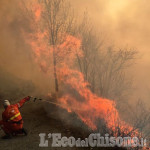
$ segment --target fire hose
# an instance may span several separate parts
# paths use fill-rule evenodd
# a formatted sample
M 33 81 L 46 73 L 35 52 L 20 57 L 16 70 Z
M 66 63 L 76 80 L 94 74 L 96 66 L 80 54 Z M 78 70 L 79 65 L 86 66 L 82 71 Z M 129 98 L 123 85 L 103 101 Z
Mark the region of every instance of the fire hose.
M 62 104 L 58 104 L 58 103 L 47 100 L 44 99 L 31 96 L 29 97 L 34 99 L 33 100 L 35 103 L 37 100 L 48 103 L 53 105 L 58 106 L 64 109 L 66 109 L 66 106 Z M 81 110 L 81 109 L 77 107 L 73 106 L 75 107 L 71 107 L 71 109 L 68 109 L 69 111 L 73 109 L 74 110 L 82 111 Z M 82 108 L 83 113 L 84 111 L 88 111 L 85 107 L 84 109 Z
M 50 101 L 43 99 L 31 96 L 29 97 L 33 98 L 33 100 L 35 103 L 38 99 L 40 101 L 49 103 L 60 107 L 64 108 L 64 106 L 60 104 Z

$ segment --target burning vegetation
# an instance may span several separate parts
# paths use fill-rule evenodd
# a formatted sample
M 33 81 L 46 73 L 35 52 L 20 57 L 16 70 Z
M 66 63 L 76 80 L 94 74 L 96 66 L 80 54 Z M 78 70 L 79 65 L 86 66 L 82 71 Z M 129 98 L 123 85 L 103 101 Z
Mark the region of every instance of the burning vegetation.
M 127 108 L 128 105 L 125 101 L 130 98 L 133 89 L 132 80 L 128 74 L 128 70 L 135 64 L 138 52 L 134 49 L 126 48 L 118 48 L 115 46 L 106 42 L 104 38 L 91 22 L 86 10 L 79 19 L 70 4 L 67 0 L 33 0 L 31 1 L 24 1 L 19 5 L 21 9 L 22 14 L 28 23 L 28 30 L 21 28 L 21 34 L 24 40 L 31 50 L 32 58 L 34 58 L 34 63 L 39 67 L 40 71 L 44 74 L 46 79 L 51 78 L 51 82 L 52 90 L 47 90 L 47 99 L 52 101 L 60 106 L 70 114 L 73 114 L 88 127 L 90 131 L 99 132 L 103 135 L 107 132 L 112 136 L 125 136 L 150 137 L 146 133 L 149 129 L 149 125 L 150 119 L 149 112 L 144 105 L 139 101 L 137 105 L 143 106 L 144 112 L 139 109 L 139 114 L 132 111 L 132 108 Z M 126 115 L 124 116 L 122 112 L 124 107 L 127 109 L 127 113 L 134 114 L 130 116 L 131 120 L 127 120 Z M 47 105 L 45 110 L 49 111 L 49 105 Z M 137 119 L 133 119 L 135 114 Z M 145 116 L 143 120 L 141 114 Z M 55 94 L 55 98 L 51 97 Z M 50 105 L 50 109 L 52 109 Z
M 30 20 L 32 32 L 28 33 L 23 32 L 23 34 L 28 43 L 31 47 L 33 51 L 35 56 L 35 60 L 39 65 L 39 66 L 44 73 L 49 74 L 53 72 L 55 87 L 55 91 L 58 95 L 57 102 L 61 104 L 68 112 L 72 112 L 76 113 L 79 118 L 87 125 L 93 130 L 101 130 L 98 128 L 99 120 L 103 120 L 109 130 L 109 134 L 117 136 L 122 135 L 139 135 L 138 131 L 136 130 L 129 124 L 124 122 L 120 117 L 116 107 L 115 101 L 113 100 L 106 99 L 109 95 L 110 90 L 107 86 L 113 86 L 110 84 L 119 84 L 120 91 L 123 85 L 120 87 L 121 84 L 127 84 L 123 83 L 125 78 L 123 74 L 124 67 L 130 63 L 130 60 L 133 60 L 136 53 L 136 51 L 132 50 L 123 50 L 115 51 L 110 48 L 104 52 L 99 51 L 102 46 L 102 42 L 96 43 L 95 38 L 100 38 L 94 36 L 93 30 L 88 21 L 86 15 L 84 16 L 83 21 L 78 20 L 74 17 L 69 4 L 67 1 L 59 0 L 46 0 L 39 3 L 33 3 L 27 8 L 31 11 L 31 16 Z M 102 89 L 98 89 L 100 87 L 96 87 L 96 81 L 99 77 L 104 79 L 108 82 L 102 81 L 100 84 Z M 102 52 L 105 59 L 111 59 L 107 62 L 104 60 L 97 60 Z M 119 95 L 119 91 L 115 91 L 120 97 L 122 93 Z M 74 22 L 79 21 L 79 25 Z M 102 87 L 104 83 L 107 87 Z M 103 65 L 107 65 L 105 69 Z M 101 71 L 101 75 L 99 74 L 99 70 Z M 92 75 L 92 82 L 90 82 Z M 115 81 L 115 83 L 111 83 Z

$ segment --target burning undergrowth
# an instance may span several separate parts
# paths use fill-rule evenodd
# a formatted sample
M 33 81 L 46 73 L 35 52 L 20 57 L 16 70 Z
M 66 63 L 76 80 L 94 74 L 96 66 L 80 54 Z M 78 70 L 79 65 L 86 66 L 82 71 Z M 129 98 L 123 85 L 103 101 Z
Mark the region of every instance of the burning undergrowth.
M 109 134 L 117 136 L 118 135 L 124 136 L 127 135 L 135 135 L 137 132 L 129 125 L 120 119 L 119 114 L 115 106 L 115 102 L 111 100 L 101 98 L 91 92 L 87 85 L 89 84 L 84 81 L 84 77 L 83 74 L 75 70 L 71 70 L 68 68 L 61 68 L 61 74 L 63 85 L 64 83 L 62 95 L 59 99 L 58 97 L 58 102 L 62 104 L 68 111 L 69 112 L 75 112 L 82 121 L 89 127 L 93 130 L 96 131 L 100 131 L 104 130 L 104 128 L 100 129 L 97 127 L 102 126 L 99 124 L 106 124 L 107 128 L 108 128 Z
M 105 129 L 100 129 L 102 126 L 99 124 L 104 124 L 108 130 L 110 134 L 117 136 L 119 135 L 123 136 L 128 135 L 134 136 L 135 135 L 139 135 L 137 131 L 133 129 L 133 127 L 126 123 L 121 119 L 117 110 L 115 106 L 115 102 L 112 100 L 102 98 L 91 92 L 91 91 L 88 87 L 89 83 L 85 82 L 84 76 L 77 68 L 75 64 L 77 57 L 84 57 L 81 47 L 82 43 L 82 39 L 74 36 L 69 33 L 60 31 L 57 36 L 60 40 L 54 43 L 51 43 L 50 36 L 54 36 L 50 34 L 51 28 L 47 28 L 47 26 L 43 26 L 39 28 L 39 26 L 43 20 L 42 18 L 42 14 L 46 9 L 38 4 L 37 7 L 32 7 L 32 18 L 31 29 L 34 31 L 29 33 L 24 33 L 24 36 L 27 42 L 31 47 L 33 51 L 36 61 L 43 72 L 48 75 L 52 72 L 53 64 L 54 66 L 55 75 L 54 80 L 57 77 L 60 86 L 57 101 L 65 109 L 70 113 L 74 113 L 91 129 L 95 131 L 101 131 Z

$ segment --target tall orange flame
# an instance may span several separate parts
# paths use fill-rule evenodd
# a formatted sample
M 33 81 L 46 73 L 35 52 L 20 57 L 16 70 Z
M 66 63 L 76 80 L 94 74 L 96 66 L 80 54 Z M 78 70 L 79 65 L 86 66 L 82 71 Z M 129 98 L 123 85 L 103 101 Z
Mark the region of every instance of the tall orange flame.
M 58 98 L 59 103 L 65 106 L 66 109 L 70 112 L 75 112 L 84 123 L 88 125 L 91 129 L 96 130 L 98 129 L 98 120 L 101 119 L 105 120 L 108 128 L 114 132 L 114 136 L 118 134 L 118 126 L 121 134 L 128 134 L 132 131 L 132 135 L 139 133 L 137 131 L 133 132 L 134 131 L 133 127 L 129 125 L 120 119 L 119 114 L 115 106 L 115 102 L 111 100 L 99 97 L 90 91 L 88 87 L 89 84 L 84 80 L 84 75 L 76 69 L 73 69 L 76 60 L 76 56 L 84 57 L 80 48 L 82 43 L 82 38 L 81 40 L 77 38 L 70 35 L 64 35 L 65 39 L 63 43 L 59 45 L 50 46 L 47 39 L 47 31 L 42 31 L 36 28 L 36 31 L 31 34 L 25 34 L 25 37 L 30 45 L 32 49 L 35 54 L 36 61 L 39 65 L 42 71 L 46 73 L 49 71 L 50 67 L 49 62 L 49 57 L 51 56 L 54 46 L 57 54 L 57 63 L 58 61 L 57 69 L 59 77 L 59 82 L 62 86 L 61 92 L 62 94 L 60 98 Z M 41 10 L 39 5 L 37 5 L 34 14 L 36 23 L 40 20 Z

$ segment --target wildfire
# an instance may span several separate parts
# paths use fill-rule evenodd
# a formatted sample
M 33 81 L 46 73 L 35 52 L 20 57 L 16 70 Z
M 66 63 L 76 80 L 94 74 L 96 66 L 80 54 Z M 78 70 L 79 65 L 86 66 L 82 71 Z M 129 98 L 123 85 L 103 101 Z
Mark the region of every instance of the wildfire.
M 59 62 L 57 66 L 57 71 L 59 79 L 59 83 L 61 84 L 61 93 L 62 93 L 60 98 L 58 98 L 58 102 L 62 104 L 68 112 L 75 112 L 81 120 L 93 130 L 98 130 L 98 123 L 99 119 L 103 119 L 105 122 L 108 128 L 114 132 L 114 136 L 118 134 L 118 126 L 121 134 L 127 134 L 131 132 L 135 135 L 138 131 L 132 132 L 133 127 L 129 125 L 120 119 L 119 114 L 115 106 L 115 102 L 111 100 L 102 98 L 92 93 L 88 87 L 89 84 L 84 80 L 84 75 L 76 69 L 73 69 L 77 57 L 84 57 L 81 49 L 82 39 L 78 39 L 78 38 L 64 33 L 65 40 L 61 43 L 56 45 L 50 45 L 47 39 L 47 31 L 42 31 L 37 29 L 36 31 L 31 34 L 25 34 L 25 38 L 28 39 L 27 41 L 30 45 L 35 55 L 36 61 L 39 65 L 42 71 L 46 73 L 48 72 L 50 68 L 49 62 L 49 58 L 55 48 L 57 56 L 57 62 Z M 37 5 L 34 10 L 35 22 L 40 21 L 41 11 L 41 6 Z
M 82 121 L 94 130 L 98 130 L 98 120 L 101 119 L 105 120 L 106 123 L 108 128 L 113 131 L 113 134 L 117 136 L 119 131 L 117 129 L 119 126 L 120 134 L 126 134 L 130 133 L 133 129 L 132 127 L 120 119 L 119 114 L 116 108 L 115 107 L 115 102 L 111 100 L 101 98 L 92 93 L 87 86 L 89 84 L 84 81 L 84 77 L 82 73 L 78 72 L 77 70 L 73 70 L 69 68 L 62 68 L 58 71 L 60 71 L 61 77 L 62 77 L 61 82 L 63 82 L 64 86 L 63 88 L 65 89 L 61 98 L 59 98 L 59 102 L 65 106 L 66 106 L 66 109 L 76 113 Z M 138 134 L 138 132 L 136 131 L 131 133 L 133 134 L 131 135 Z

